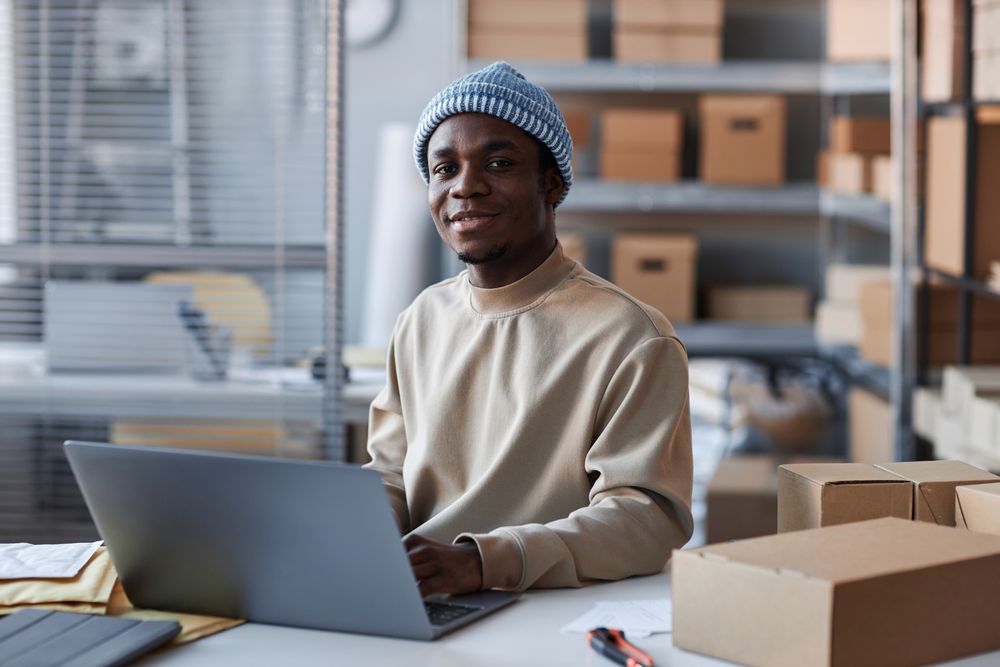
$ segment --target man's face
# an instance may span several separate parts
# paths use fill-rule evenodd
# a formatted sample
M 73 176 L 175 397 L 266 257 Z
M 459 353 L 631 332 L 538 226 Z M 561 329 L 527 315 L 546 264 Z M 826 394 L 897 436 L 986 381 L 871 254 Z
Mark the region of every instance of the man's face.
M 534 139 L 510 123 L 486 114 L 466 113 L 449 117 L 432 133 L 427 150 L 430 179 L 428 191 L 429 207 L 442 240 L 466 263 L 477 265 L 488 264 L 517 270 L 520 263 L 534 260 L 541 244 L 550 243 L 554 222 L 552 207 L 562 193 L 562 181 L 555 169 L 550 169 L 548 174 L 541 174 L 539 145 Z

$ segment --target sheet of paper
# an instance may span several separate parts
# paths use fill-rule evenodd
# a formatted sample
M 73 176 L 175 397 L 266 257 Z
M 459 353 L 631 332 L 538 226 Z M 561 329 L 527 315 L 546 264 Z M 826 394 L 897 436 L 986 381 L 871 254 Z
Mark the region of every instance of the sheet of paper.
M 36 545 L 25 543 L 0 544 L 0 580 L 31 578 L 74 578 L 91 558 L 103 542 L 98 541 L 91 543 L 81 543 Z
M 596 603 L 592 609 L 562 628 L 563 633 L 583 634 L 596 627 L 605 627 L 623 630 L 627 637 L 642 638 L 658 633 L 670 633 L 672 625 L 672 614 L 671 599 L 654 599 L 652 600 L 622 601 L 601 601 Z

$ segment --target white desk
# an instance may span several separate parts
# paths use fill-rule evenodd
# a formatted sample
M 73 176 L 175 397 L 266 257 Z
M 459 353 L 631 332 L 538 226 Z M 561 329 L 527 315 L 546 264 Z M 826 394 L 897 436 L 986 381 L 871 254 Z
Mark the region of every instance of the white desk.
M 669 575 L 663 574 L 573 590 L 530 591 L 511 606 L 435 642 L 422 642 L 252 624 L 248 624 L 184 646 L 168 649 L 141 661 L 142 667 L 214 667 L 236 665 L 243 667 L 285 665 L 307 666 L 352 665 L 426 667 L 476 666 L 501 667 L 532 665 L 586 667 L 610 667 L 613 663 L 592 651 L 581 635 L 563 635 L 558 630 L 601 600 L 631 600 L 669 597 Z M 634 640 L 636 644 L 651 655 L 659 666 L 701 666 L 730 664 L 674 648 L 669 634 Z M 966 667 L 1000 666 L 1000 651 L 949 663 Z

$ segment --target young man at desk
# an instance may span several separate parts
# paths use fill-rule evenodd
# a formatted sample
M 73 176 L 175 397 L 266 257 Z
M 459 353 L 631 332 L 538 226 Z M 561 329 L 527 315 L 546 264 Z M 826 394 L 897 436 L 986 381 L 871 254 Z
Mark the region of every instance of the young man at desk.
M 459 275 L 426 289 L 398 319 L 388 351 L 388 383 L 371 405 L 368 451 L 390 497 L 421 592 L 456 594 L 494 588 L 564 587 L 658 572 L 691 535 L 691 440 L 686 352 L 666 317 L 565 257 L 555 235 L 555 211 L 570 189 L 572 144 L 563 116 L 548 93 L 502 62 L 455 80 L 429 103 L 420 120 L 413 147 L 417 166 L 428 185 L 428 205 L 442 240 L 469 267 Z

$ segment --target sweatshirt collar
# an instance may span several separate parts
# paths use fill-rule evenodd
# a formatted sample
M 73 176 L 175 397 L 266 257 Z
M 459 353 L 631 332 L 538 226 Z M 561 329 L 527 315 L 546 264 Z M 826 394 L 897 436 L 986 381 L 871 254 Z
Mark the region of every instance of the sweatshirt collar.
M 531 272 L 514 283 L 496 288 L 482 288 L 472 285 L 466 273 L 466 281 L 470 289 L 470 304 L 475 311 L 483 315 L 492 316 L 501 316 L 521 312 L 539 301 L 567 278 L 573 271 L 577 263 L 573 260 L 566 257 L 559 242 L 546 260 Z

